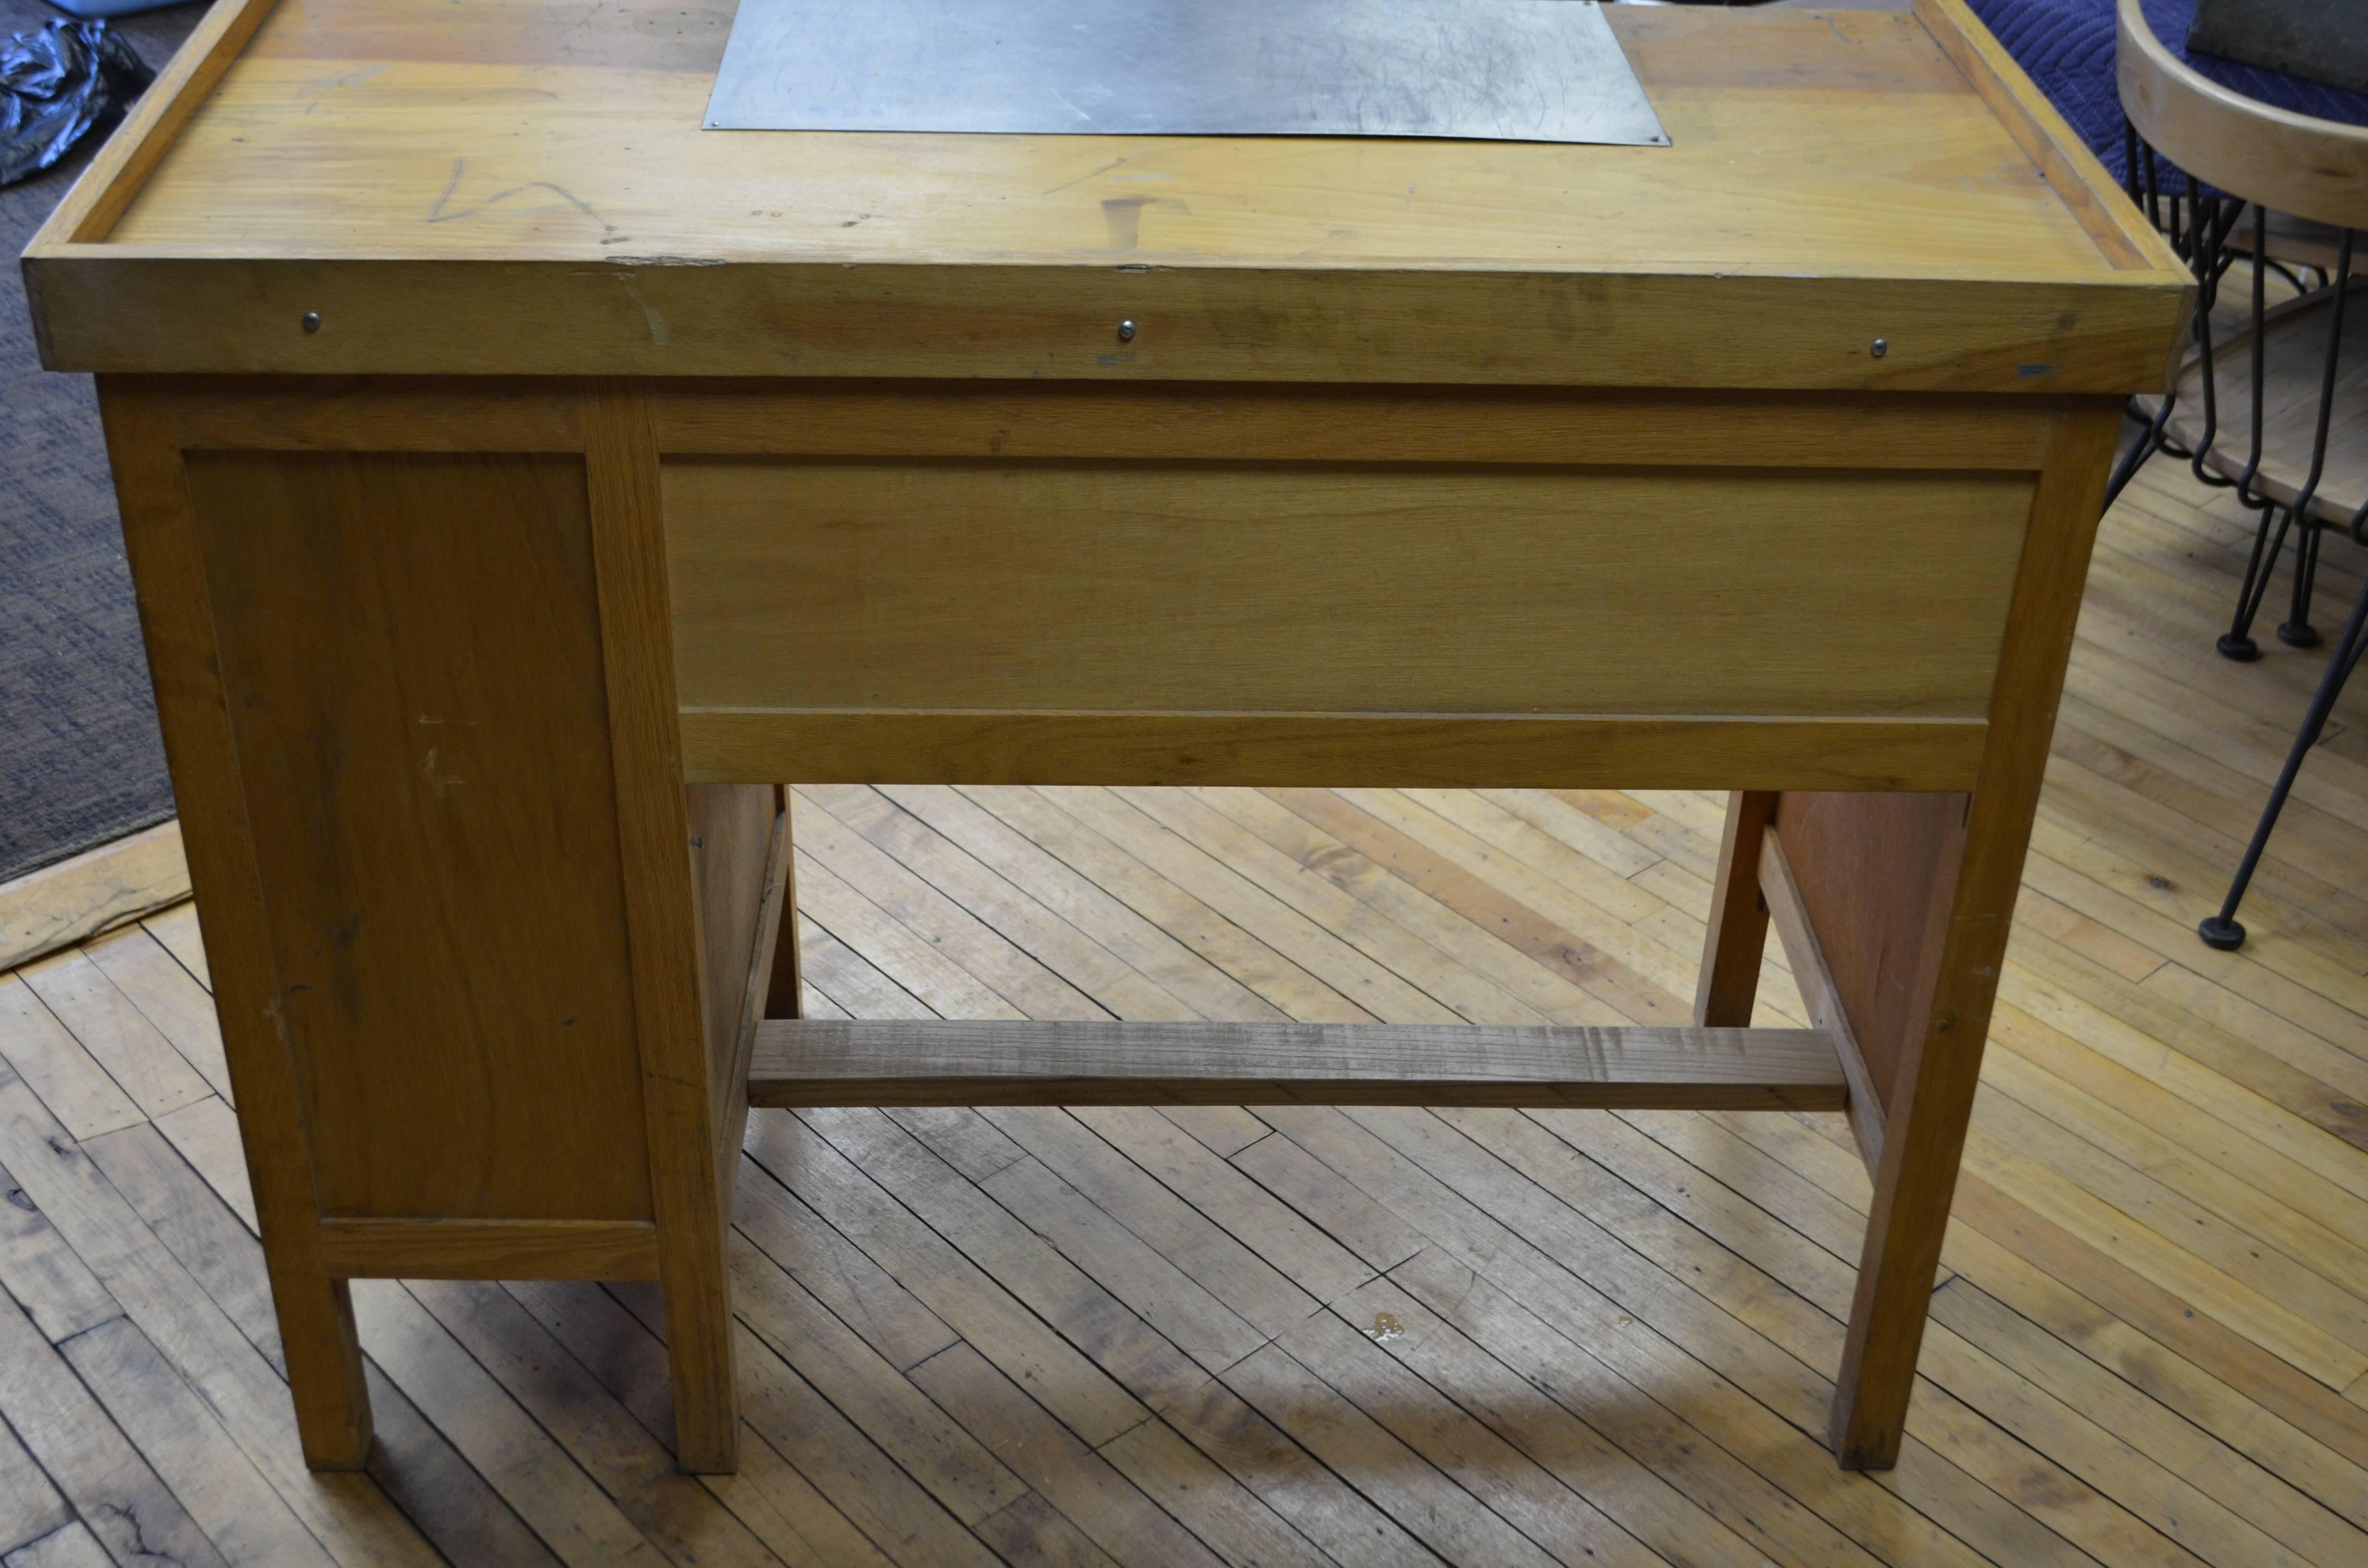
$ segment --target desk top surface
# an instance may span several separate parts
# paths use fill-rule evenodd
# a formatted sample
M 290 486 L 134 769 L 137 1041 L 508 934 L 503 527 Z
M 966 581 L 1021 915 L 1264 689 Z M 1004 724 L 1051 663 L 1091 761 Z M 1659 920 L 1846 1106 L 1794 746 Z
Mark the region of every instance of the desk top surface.
M 731 0 L 482 0 L 431 6 L 398 0 L 227 0 L 142 110 L 28 254 L 38 262 L 302 262 L 473 261 L 680 270 L 685 261 L 780 269 L 955 268 L 1334 275 L 1347 273 L 1934 282 L 2146 294 L 2166 320 L 2184 275 L 2023 83 L 1952 0 L 1911 14 L 1614 7 L 1608 13 L 1674 145 L 1633 147 L 1420 141 L 730 132 L 700 128 L 732 17 Z M 51 319 L 61 344 L 92 336 Z M 200 368 L 121 360 L 91 368 Z

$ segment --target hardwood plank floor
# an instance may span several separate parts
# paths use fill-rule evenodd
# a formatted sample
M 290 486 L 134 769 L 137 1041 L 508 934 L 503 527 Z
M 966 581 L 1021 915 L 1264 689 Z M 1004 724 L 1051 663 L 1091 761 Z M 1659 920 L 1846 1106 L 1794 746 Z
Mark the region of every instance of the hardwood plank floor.
M 2368 688 L 2351 690 L 2309 766 L 2244 911 L 2251 945 L 2215 954 L 2192 933 L 2219 895 L 2317 675 L 2320 656 L 2264 640 L 2260 665 L 2230 665 L 2210 652 L 2250 538 L 2234 508 L 2158 461 L 2108 520 L 2094 569 L 1901 1465 L 1878 1477 L 1838 1472 L 1821 1438 L 1868 1193 L 1840 1115 L 1277 1108 L 757 1111 L 751 1118 L 733 1248 L 746 1426 L 738 1476 L 675 1474 L 661 1314 L 650 1286 L 370 1282 L 355 1289 L 381 1440 L 367 1474 L 319 1477 L 302 1469 L 193 915 L 185 904 L 0 982 L 0 1563 L 563 1562 L 1458 1564 L 2352 1564 L 2368 1559 Z M 1709 795 L 1610 791 L 941 790 L 812 786 L 793 808 L 812 1017 L 1565 1024 L 1685 1021 L 1724 807 Z M 2329 541 L 2319 615 L 2332 622 L 2359 589 L 2362 556 Z M 1757 1023 L 1798 1028 L 1802 1004 L 1771 943 Z

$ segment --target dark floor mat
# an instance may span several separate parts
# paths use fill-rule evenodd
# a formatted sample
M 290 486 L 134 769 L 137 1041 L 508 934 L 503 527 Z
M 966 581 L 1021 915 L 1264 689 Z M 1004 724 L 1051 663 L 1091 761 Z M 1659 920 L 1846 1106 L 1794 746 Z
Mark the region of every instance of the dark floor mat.
M 95 139 L 57 167 L 0 192 L 0 882 L 169 817 L 174 810 L 90 378 L 46 373 L 40 369 L 15 258 L 90 159 Z M 124 19 L 121 28 L 143 61 L 159 69 L 206 12 L 203 3 Z M 40 25 L 60 14 L 31 0 L 0 0 L 0 34 Z

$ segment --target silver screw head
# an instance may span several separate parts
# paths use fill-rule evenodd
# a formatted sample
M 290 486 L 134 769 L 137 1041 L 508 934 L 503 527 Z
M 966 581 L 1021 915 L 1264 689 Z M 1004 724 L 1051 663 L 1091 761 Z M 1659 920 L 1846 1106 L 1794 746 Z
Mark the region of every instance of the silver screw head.
M 317 311 L 305 312 L 301 319 L 302 330 L 307 334 L 318 333 L 322 325 L 322 316 Z
M 1123 320 L 1119 324 L 1117 335 L 1121 342 L 1132 342 L 1135 336 L 1137 330 L 1136 324 L 1132 320 Z
M 1873 341 L 1870 351 L 1873 358 L 1879 359 L 1886 356 L 1888 349 L 1887 339 L 1879 337 Z

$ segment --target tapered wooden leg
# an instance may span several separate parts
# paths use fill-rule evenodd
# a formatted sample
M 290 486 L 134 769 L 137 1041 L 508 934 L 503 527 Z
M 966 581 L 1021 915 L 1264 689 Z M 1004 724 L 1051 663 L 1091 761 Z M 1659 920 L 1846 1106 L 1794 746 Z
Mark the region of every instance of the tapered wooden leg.
M 286 1278 L 294 1268 L 270 1268 L 278 1317 L 302 1446 L 307 1465 L 313 1470 L 360 1470 L 368 1460 L 372 1437 L 371 1415 L 347 1281 L 313 1274 L 302 1281 Z
M 1769 922 L 1769 908 L 1760 892 L 1758 871 L 1761 845 L 1780 797 L 1773 791 L 1736 791 L 1730 796 L 1694 1012 L 1697 1026 L 1742 1028 L 1750 1024 Z
M 722 1226 L 718 1226 L 710 1245 L 705 1235 L 693 1242 L 679 1237 L 661 1248 L 661 1275 L 674 1401 L 676 1452 L 678 1468 L 693 1473 L 730 1473 L 737 1469 L 738 1426 L 735 1364 Z
M 1896 1460 L 1987 1034 L 2099 514 L 2099 495 L 2118 427 L 2102 410 L 2065 415 L 2052 438 L 2036 491 L 2009 621 L 2021 634 L 2009 639 L 1992 697 L 1987 744 L 1971 798 L 1929 797 L 1912 808 L 1930 846 L 1923 856 L 1865 861 L 1850 880 L 1866 888 L 1907 879 L 1900 930 L 1922 923 L 1912 960 L 1892 967 L 1890 992 L 1904 1003 L 1896 1074 L 1884 1089 L 1884 1136 L 1856 1293 L 1838 1381 L 1831 1432 L 1836 1456 L 1846 1469 L 1887 1469 Z M 1783 836 L 1794 849 L 1793 801 L 1785 802 Z
M 1888 1469 L 1898 1451 L 1979 1059 L 1980 1035 L 1970 1038 L 1942 1008 L 1964 984 L 1948 985 L 1952 935 L 1957 935 L 1968 801 L 1961 795 L 1795 794 L 1785 797 L 1777 838 L 1819 954 L 1828 963 L 1827 1005 L 1840 1008 L 1861 1056 L 1853 1088 L 1853 1124 L 1880 1133 L 1861 1138 L 1876 1186 L 1839 1381 L 1831 1428 L 1837 1457 L 1847 1469 Z M 1960 938 L 1954 961 L 1968 956 Z

